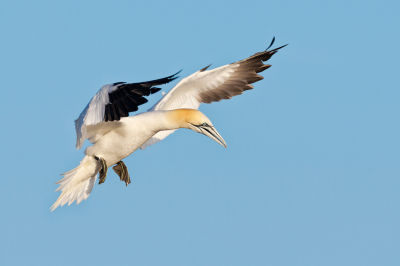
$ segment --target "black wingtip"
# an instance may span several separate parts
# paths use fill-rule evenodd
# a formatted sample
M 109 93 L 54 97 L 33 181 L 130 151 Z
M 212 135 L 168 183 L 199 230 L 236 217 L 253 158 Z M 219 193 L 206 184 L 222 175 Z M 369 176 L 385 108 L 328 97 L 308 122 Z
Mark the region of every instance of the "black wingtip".
M 177 75 L 182 72 L 183 69 L 180 70 L 174 74 L 169 77 L 172 77 L 176 78 Z
M 275 36 L 274 36 L 270 44 L 266 50 L 264 51 L 267 52 L 267 51 L 271 53 L 271 52 L 275 53 L 276 52 L 280 49 L 288 45 L 290 44 L 288 44 L 284 45 L 269 51 L 267 50 L 274 44 L 275 40 Z
M 203 72 L 209 68 L 212 64 L 209 65 L 201 69 L 200 72 Z
M 150 90 L 150 94 L 153 94 L 161 90 L 161 88 L 156 87 L 152 87 Z
M 168 77 L 169 81 L 172 81 L 180 77 L 176 75 L 178 75 L 181 71 L 182 72 L 183 69 L 180 70 L 174 74 Z
M 275 36 L 274 36 L 270 44 L 266 50 L 264 51 L 268 51 L 269 48 L 274 44 L 275 40 Z
M 281 46 L 270 51 L 268 52 L 275 52 L 282 48 L 288 46 L 286 45 L 290 45 L 288 44 Z

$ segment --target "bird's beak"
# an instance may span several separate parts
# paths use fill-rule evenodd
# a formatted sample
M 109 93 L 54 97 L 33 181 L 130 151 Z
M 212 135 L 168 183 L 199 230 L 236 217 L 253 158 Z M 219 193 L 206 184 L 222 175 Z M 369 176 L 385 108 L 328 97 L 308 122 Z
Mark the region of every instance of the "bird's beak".
M 209 137 L 214 140 L 218 143 L 226 148 L 227 148 L 226 142 L 224 140 L 215 128 L 210 126 L 202 126 L 201 128 L 200 126 L 201 133 Z

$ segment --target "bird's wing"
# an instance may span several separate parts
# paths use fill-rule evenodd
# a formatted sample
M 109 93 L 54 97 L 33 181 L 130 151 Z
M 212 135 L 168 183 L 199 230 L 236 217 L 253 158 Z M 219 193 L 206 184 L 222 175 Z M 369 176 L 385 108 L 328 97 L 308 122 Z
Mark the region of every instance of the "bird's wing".
M 117 121 L 119 121 L 121 117 L 125 117 L 129 116 L 129 112 L 133 112 L 138 110 L 138 106 L 147 102 L 147 99 L 143 96 L 147 96 L 160 90 L 160 88 L 152 87 L 155 86 L 165 84 L 170 82 L 177 78 L 178 73 L 164 78 L 145 82 L 131 83 L 120 82 L 102 86 L 96 94 L 91 100 L 75 122 L 75 127 L 77 135 L 77 139 L 76 148 L 79 149 L 81 148 L 85 139 L 88 138 L 92 143 L 107 132 L 120 125 Z
M 211 70 L 206 70 L 209 66 L 202 69 L 183 79 L 157 103 L 148 111 L 167 110 L 171 110 L 183 108 L 194 109 L 198 109 L 201 103 L 209 103 L 231 98 L 253 88 L 250 84 L 263 79 L 263 77 L 257 74 L 272 66 L 263 64 L 263 63 L 271 58 L 271 56 L 285 46 L 268 51 L 259 52 L 243 60 L 227 65 Z M 163 139 L 176 130 L 159 131 L 139 148 L 144 149 L 148 146 L 152 145 Z

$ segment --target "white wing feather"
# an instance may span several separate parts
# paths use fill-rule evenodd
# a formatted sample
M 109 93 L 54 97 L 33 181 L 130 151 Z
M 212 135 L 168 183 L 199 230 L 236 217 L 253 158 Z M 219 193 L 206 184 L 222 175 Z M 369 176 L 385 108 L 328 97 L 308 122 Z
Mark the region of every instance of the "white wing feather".
M 97 124 L 103 121 L 104 119 L 105 105 L 109 103 L 109 93 L 117 89 L 118 86 L 113 86 L 113 84 L 108 84 L 101 87 L 99 91 L 96 94 L 91 100 L 75 122 L 75 126 L 77 137 L 76 149 L 80 149 L 83 144 L 85 139 L 92 137 L 90 134 L 88 135 L 89 129 L 86 127 Z
M 75 125 L 77 136 L 76 148 L 79 149 L 83 146 L 84 140 L 88 138 L 92 143 L 96 141 L 102 136 L 121 124 L 115 123 L 108 124 L 112 121 L 118 121 L 120 117 L 124 117 L 130 115 L 127 113 L 138 110 L 136 107 L 148 101 L 146 99 L 141 97 L 150 95 L 158 91 L 159 89 L 152 86 L 165 84 L 175 80 L 180 71 L 167 77 L 138 83 L 130 83 L 120 82 L 102 86 L 86 107 L 82 112 L 77 120 L 75 120 Z M 109 94 L 114 92 L 121 89 L 121 93 L 113 95 L 119 99 L 118 101 L 114 98 L 110 108 L 106 108 L 110 102 Z M 102 123 L 105 119 L 107 123 Z
M 239 64 L 230 64 L 232 65 L 227 65 L 208 71 L 198 71 L 191 75 L 183 79 L 170 91 L 156 104 L 148 111 L 165 110 L 172 110 L 180 108 L 185 108 L 198 109 L 202 101 L 198 97 L 199 94 L 205 92 L 214 90 L 224 83 L 234 72 L 239 66 Z
M 250 84 L 263 79 L 263 77 L 257 74 L 270 67 L 270 65 L 264 65 L 263 62 L 269 60 L 271 56 L 285 46 L 282 46 L 273 50 L 261 52 L 255 54 L 243 60 L 227 65 L 211 70 L 206 70 L 208 66 L 183 79 L 155 105 L 147 111 L 167 110 L 171 110 L 183 108 L 194 109 L 198 109 L 201 103 L 209 103 L 217 101 L 221 101 L 221 99 L 229 99 L 234 96 L 242 94 L 244 90 L 249 90 L 254 87 Z M 154 144 L 171 134 L 174 130 L 160 131 L 140 147 L 142 149 Z
M 198 71 L 191 75 L 183 79 L 156 104 L 147 111 L 172 110 L 184 108 L 191 109 L 198 109 L 202 101 L 198 96 L 202 93 L 214 90 L 224 83 L 234 72 L 239 66 L 238 64 L 230 64 L 232 65 L 227 65 L 208 71 Z M 155 144 L 174 132 L 176 130 L 168 130 L 164 131 L 161 131 L 156 134 L 141 146 L 140 149 L 144 149 L 148 146 Z

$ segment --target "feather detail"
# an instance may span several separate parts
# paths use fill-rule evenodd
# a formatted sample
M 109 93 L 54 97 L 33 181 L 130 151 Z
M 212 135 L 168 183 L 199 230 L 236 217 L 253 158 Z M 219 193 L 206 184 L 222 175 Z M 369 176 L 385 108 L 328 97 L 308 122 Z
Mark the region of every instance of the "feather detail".
M 67 202 L 69 206 L 71 204 L 75 201 L 79 204 L 83 199 L 86 200 L 89 196 L 91 192 L 100 169 L 100 164 L 91 156 L 86 155 L 81 162 L 79 166 L 74 169 L 63 174 L 64 178 L 55 183 L 60 185 L 56 191 L 61 191 L 62 193 L 50 209 L 53 211 L 59 206 L 64 206 Z
M 211 70 L 207 70 L 210 65 L 181 80 L 173 89 L 163 96 L 163 98 L 152 107 L 148 111 L 167 110 L 171 110 L 183 108 L 198 109 L 201 103 L 209 103 L 221 101 L 223 99 L 230 99 L 234 96 L 242 94 L 243 92 L 254 88 L 251 84 L 263 79 L 263 76 L 257 74 L 272 66 L 263 64 L 263 62 L 268 61 L 271 57 L 275 53 L 284 46 L 268 51 L 267 51 L 274 42 L 275 37 L 266 51 L 259 52 L 243 60 Z M 141 149 L 155 144 L 175 131 L 164 131 L 158 133 L 141 146 Z

